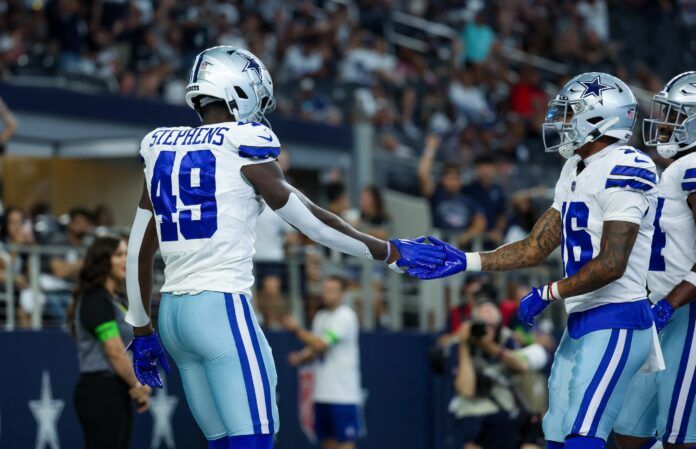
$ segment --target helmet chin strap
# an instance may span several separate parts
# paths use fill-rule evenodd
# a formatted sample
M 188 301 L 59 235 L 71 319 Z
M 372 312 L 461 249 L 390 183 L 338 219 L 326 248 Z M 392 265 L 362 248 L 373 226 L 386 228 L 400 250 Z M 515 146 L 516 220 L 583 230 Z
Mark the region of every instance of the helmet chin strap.
M 595 141 L 602 137 L 612 126 L 619 122 L 619 117 L 613 117 L 587 135 L 582 141 L 576 144 L 572 143 L 564 144 L 559 147 L 559 153 L 567 159 L 571 157 L 577 149 L 581 148 L 584 145 Z

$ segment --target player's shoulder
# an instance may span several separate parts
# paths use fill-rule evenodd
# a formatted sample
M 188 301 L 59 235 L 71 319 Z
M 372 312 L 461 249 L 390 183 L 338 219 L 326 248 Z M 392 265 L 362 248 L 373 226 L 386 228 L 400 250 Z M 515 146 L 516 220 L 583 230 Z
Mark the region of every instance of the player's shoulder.
M 562 168 L 560 173 L 559 178 L 562 179 L 566 177 L 576 169 L 578 163 L 581 159 L 579 155 L 574 155 L 567 159 Z
M 696 192 L 696 152 L 685 155 L 679 158 L 671 164 L 665 171 L 665 177 L 668 178 L 664 181 L 679 183 L 682 190 L 688 194 Z
M 602 160 L 605 172 L 604 189 L 619 189 L 632 190 L 642 192 L 655 192 L 658 179 L 656 165 L 648 155 L 633 147 L 629 146 L 623 146 L 612 151 L 612 153 Z
M 228 139 L 238 150 L 240 156 L 251 158 L 277 158 L 281 150 L 281 146 L 278 138 L 274 132 L 267 126 L 261 123 L 255 122 L 228 122 L 220 125 L 229 128 L 227 132 Z

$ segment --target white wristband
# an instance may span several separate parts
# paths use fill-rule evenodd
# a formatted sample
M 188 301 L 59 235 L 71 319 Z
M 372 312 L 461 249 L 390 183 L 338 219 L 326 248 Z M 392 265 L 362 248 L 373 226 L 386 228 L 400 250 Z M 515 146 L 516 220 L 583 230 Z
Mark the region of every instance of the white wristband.
M 541 294 L 542 298 L 546 301 L 554 301 L 562 298 L 559 292 L 558 286 L 558 282 L 552 282 L 542 288 L 542 292 Z
M 695 286 L 696 286 L 696 273 L 692 271 L 689 271 L 684 278 L 683 281 L 691 284 Z
M 471 272 L 479 272 L 482 270 L 481 259 L 480 253 L 476 252 L 465 252 L 466 260 L 466 271 Z

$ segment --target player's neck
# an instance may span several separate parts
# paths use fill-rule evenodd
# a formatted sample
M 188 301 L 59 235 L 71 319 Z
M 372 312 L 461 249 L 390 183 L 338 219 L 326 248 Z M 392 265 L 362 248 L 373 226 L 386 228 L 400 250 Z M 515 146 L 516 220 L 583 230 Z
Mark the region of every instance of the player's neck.
M 210 110 L 206 110 L 202 118 L 202 125 L 209 125 L 227 122 L 236 121 L 226 108 L 219 107 L 213 108 L 214 107 L 209 107 Z
M 584 160 L 585 160 L 593 155 L 598 153 L 614 143 L 615 143 L 615 139 L 611 138 L 608 138 L 605 136 L 596 141 L 584 145 L 574 153 L 578 155 Z

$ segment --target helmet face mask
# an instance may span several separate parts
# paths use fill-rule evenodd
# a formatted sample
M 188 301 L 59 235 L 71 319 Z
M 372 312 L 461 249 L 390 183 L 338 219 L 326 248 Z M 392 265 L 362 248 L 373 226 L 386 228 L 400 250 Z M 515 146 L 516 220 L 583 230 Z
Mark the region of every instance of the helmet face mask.
M 616 77 L 603 73 L 585 73 L 575 77 L 565 84 L 556 97 L 549 102 L 547 113 L 542 129 L 543 143 L 546 152 L 557 152 L 567 159 L 573 156 L 577 150 L 587 143 L 592 142 L 605 135 L 613 137 L 622 142 L 630 138 L 635 121 L 635 113 L 638 102 L 628 86 Z
M 696 104 L 686 104 L 671 101 L 661 96 L 654 96 L 652 103 L 650 118 L 645 118 L 643 122 L 643 137 L 645 145 L 657 147 L 659 154 L 663 157 L 670 158 L 675 156 L 677 152 L 690 148 L 696 141 L 696 136 L 690 135 L 687 125 L 696 118 Z
M 696 71 L 680 73 L 669 81 L 661 92 L 653 96 L 650 117 L 643 120 L 643 137 L 645 145 L 655 147 L 659 155 L 664 158 L 673 158 L 680 152 L 696 147 Z
M 208 97 L 217 98 L 224 101 L 230 113 L 236 121 L 266 121 L 265 114 L 272 112 L 276 104 L 273 95 L 273 85 L 269 72 L 260 60 L 250 52 L 242 48 L 230 46 L 220 46 L 205 50 L 196 57 L 186 91 L 186 103 L 200 114 L 201 97 Z

